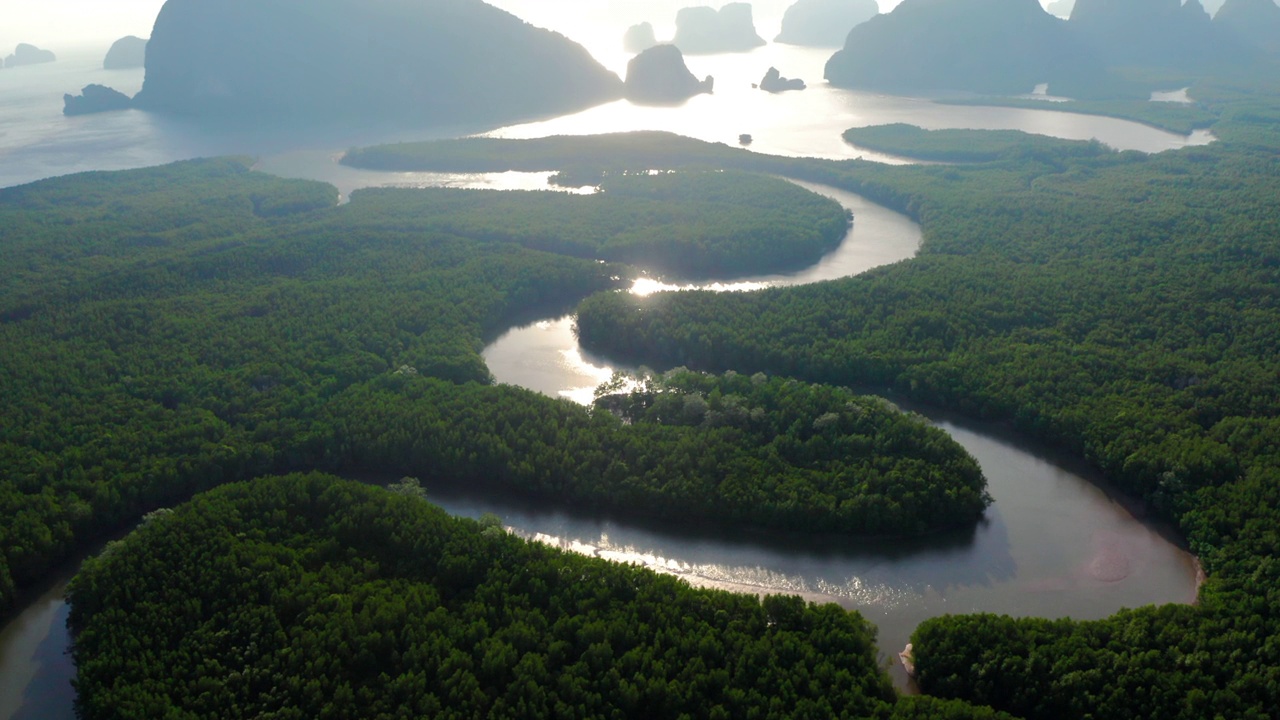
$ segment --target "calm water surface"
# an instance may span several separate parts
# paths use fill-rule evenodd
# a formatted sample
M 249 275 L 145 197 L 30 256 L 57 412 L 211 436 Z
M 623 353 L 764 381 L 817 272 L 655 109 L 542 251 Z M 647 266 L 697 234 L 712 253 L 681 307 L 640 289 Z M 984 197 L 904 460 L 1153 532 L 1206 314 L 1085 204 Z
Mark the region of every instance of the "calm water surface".
M 844 144 L 839 133 L 850 127 L 903 121 L 922 126 L 1015 129 L 1072 139 L 1096 138 L 1116 148 L 1154 152 L 1212 141 L 1206 133 L 1183 137 L 1130 122 L 1041 110 L 947 106 L 923 100 L 835 90 L 821 83 L 821 69 L 831 51 L 770 45 L 745 55 L 688 57 L 693 73 L 717 77 L 716 92 L 675 107 L 637 107 L 621 101 L 569 116 L 507 127 L 275 127 L 260 124 L 214 128 L 134 111 L 70 118 L 61 115 L 62 94 L 98 82 L 131 94 L 141 88 L 142 70 L 106 71 L 99 68 L 107 46 L 60 54 L 59 63 L 0 71 L 0 188 L 74 172 L 136 168 L 200 156 L 239 154 L 253 156 L 262 171 L 335 183 L 344 194 L 371 185 L 544 188 L 545 174 L 512 173 L 465 176 L 357 171 L 335 164 L 345 148 L 380 142 L 424 140 L 487 132 L 504 138 L 659 128 L 711 141 L 734 143 L 741 132 L 754 135 L 756 151 L 785 155 L 901 161 Z M 449 510 L 473 516 L 492 509 L 524 535 L 610 558 L 637 562 L 705 584 L 756 592 L 789 591 L 858 608 L 880 625 L 882 649 L 897 650 L 918 621 L 938 613 L 980 610 L 1049 616 L 1102 617 L 1123 606 L 1193 600 L 1196 575 L 1192 558 L 1161 538 L 1083 476 L 976 426 L 937 419 L 982 462 L 997 501 L 984 524 L 971 534 L 919 543 L 842 542 L 816 549 L 741 538 L 698 537 L 503 505 L 491 498 L 438 497 Z M 0 718 L 73 718 L 63 589 L 70 570 L 0 630 Z M 605 362 L 582 354 L 572 336 L 570 319 L 552 319 L 507 333 L 484 353 L 499 379 L 582 400 L 613 370 Z M 722 290 L 813 282 L 908 258 L 919 245 L 919 229 L 909 220 L 852 196 L 837 197 L 858 216 L 850 240 L 816 266 L 796 275 L 741 279 Z M 586 33 L 587 12 L 557 28 L 583 42 L 607 65 L 622 73 L 627 58 L 616 47 L 615 34 Z M 771 65 L 810 83 L 810 90 L 776 96 L 750 89 Z M 670 289 L 651 279 L 634 289 L 640 293 Z M 667 18 L 651 16 L 663 37 Z
M 75 667 L 67 653 L 71 640 L 66 624 L 69 609 L 64 597 L 67 584 L 78 568 L 79 563 L 73 563 L 68 567 L 61 569 L 50 585 L 16 616 L 0 628 L 0 720 L 70 720 L 74 718 L 74 693 L 71 682 L 75 675 Z

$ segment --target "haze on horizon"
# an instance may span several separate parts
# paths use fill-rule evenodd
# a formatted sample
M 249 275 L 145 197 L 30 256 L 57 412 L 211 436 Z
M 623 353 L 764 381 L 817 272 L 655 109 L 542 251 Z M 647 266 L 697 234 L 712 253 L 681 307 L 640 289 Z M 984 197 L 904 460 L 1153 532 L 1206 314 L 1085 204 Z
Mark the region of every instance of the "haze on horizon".
M 89 48 L 105 50 L 114 40 L 126 35 L 149 36 L 156 17 L 165 0 L 8 0 L 6 8 L 0 16 L 0 56 L 11 52 L 18 43 L 30 43 L 55 52 Z M 491 4 L 507 10 L 533 23 L 561 30 L 559 20 L 580 21 L 584 14 L 591 18 L 606 19 L 615 26 L 648 20 L 660 27 L 673 22 L 676 11 L 681 7 L 706 4 L 719 7 L 728 0 L 489 0 Z M 753 0 L 752 5 L 763 35 L 768 36 L 775 32 L 786 9 L 795 0 Z M 878 0 L 882 12 L 888 12 L 903 0 Z M 1211 6 L 1219 0 L 1206 0 Z M 1046 6 L 1052 0 L 1040 0 Z

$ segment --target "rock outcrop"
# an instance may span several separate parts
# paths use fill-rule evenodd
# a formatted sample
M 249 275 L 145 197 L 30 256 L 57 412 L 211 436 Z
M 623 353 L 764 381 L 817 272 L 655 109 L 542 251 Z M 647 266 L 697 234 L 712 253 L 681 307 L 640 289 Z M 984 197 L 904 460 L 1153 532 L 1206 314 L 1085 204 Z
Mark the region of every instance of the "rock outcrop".
M 802 90 L 806 89 L 806 83 L 801 79 L 793 79 L 782 77 L 779 70 L 774 67 L 770 67 L 761 81 L 758 85 L 759 89 L 772 93 L 777 93 L 792 90 Z
M 356 0 L 168 0 L 158 15 L 146 55 L 146 78 L 134 105 L 143 109 L 213 118 L 252 118 L 278 116 L 331 122 L 368 119 L 425 122 L 493 122 L 575 110 L 621 97 L 622 81 L 595 61 L 584 48 L 557 33 L 535 27 L 480 0 L 382 0 L 372 3 Z
M 55 62 L 56 58 L 55 54 L 51 51 L 41 49 L 33 45 L 22 43 L 17 45 L 14 53 L 6 57 L 3 66 L 9 68 Z
M 780 34 L 775 38 L 775 42 L 812 47 L 841 47 L 852 28 L 880 14 L 876 0 L 798 0 L 795 4 L 789 7 L 784 15 Z
M 639 54 L 629 62 L 625 84 L 627 98 L 634 102 L 645 104 L 665 104 L 682 102 L 695 95 L 712 92 L 715 80 L 709 76 L 700 82 L 687 68 L 682 52 L 674 45 L 666 44 L 653 47 Z
M 648 21 L 629 27 L 624 35 L 623 42 L 624 49 L 629 53 L 640 53 L 658 44 L 653 26 Z
M 826 78 L 834 85 L 903 93 L 965 91 L 992 94 L 1021 94 L 1047 82 L 1050 94 L 1079 98 L 1146 98 L 1154 88 L 1140 77 L 1230 75 L 1234 73 L 1274 72 L 1274 63 L 1263 54 L 1280 51 L 1280 9 L 1273 0 L 1228 0 L 1213 20 L 1199 0 L 1076 0 L 1067 22 L 1045 12 L 1037 0 L 904 0 L 893 11 L 853 28 L 844 47 L 827 63 Z
M 145 63 L 147 40 L 134 36 L 126 36 L 114 42 L 104 58 L 103 67 L 108 70 L 129 69 L 143 67 Z
M 1195 69 L 1209 62 L 1222 61 L 1225 49 L 1216 40 L 1208 14 L 1198 0 L 1187 0 L 1185 7 L 1181 0 L 1077 0 L 1069 20 L 1070 30 L 1085 42 L 1091 54 L 1109 65 L 1130 65 Z
M 98 84 L 91 84 L 83 88 L 81 95 L 75 96 L 68 94 L 64 95 L 64 107 L 63 114 L 69 116 L 82 115 L 128 109 L 132 107 L 132 99 L 128 96 L 111 88 Z
M 901 92 L 964 91 L 997 94 L 1027 93 L 1038 84 L 1050 82 L 1066 67 L 1081 73 L 1089 61 L 1080 55 L 1067 32 L 1066 23 L 1046 13 L 1037 0 L 905 0 L 889 13 L 880 15 L 852 29 L 843 48 L 829 60 L 824 75 L 833 85 Z
M 719 11 L 707 6 L 685 8 L 678 11 L 676 20 L 677 30 L 673 44 L 688 54 L 710 54 L 748 51 L 767 43 L 755 31 L 752 8 L 748 3 L 735 2 L 723 6 Z
M 1274 54 L 1280 53 L 1280 7 L 1272 0 L 1227 0 L 1213 19 L 1213 25 L 1223 33 L 1245 46 L 1265 53 Z

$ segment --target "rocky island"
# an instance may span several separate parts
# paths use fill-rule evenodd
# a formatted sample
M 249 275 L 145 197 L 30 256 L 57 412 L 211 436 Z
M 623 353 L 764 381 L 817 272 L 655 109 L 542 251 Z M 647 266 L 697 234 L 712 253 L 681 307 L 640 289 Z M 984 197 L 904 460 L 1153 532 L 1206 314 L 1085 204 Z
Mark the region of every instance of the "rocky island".
M 3 63 L 3 67 L 12 68 L 23 66 L 55 62 L 57 58 L 52 51 L 41 49 L 31 44 L 21 43 L 16 46 L 15 52 L 6 57 Z
M 559 34 L 532 26 L 508 13 L 477 0 L 387 0 L 372 4 L 351 0 L 277 0 L 273 2 L 168 0 L 158 15 L 146 55 L 146 79 L 134 103 L 141 109 L 213 118 L 300 117 L 330 121 L 367 119 L 441 122 L 494 121 L 573 111 L 620 97 L 623 81 L 595 61 L 583 47 Z
M 144 67 L 146 54 L 147 40 L 134 36 L 126 36 L 118 40 L 113 44 L 104 58 L 103 67 L 108 70 L 129 69 Z
M 777 93 L 792 90 L 802 90 L 806 89 L 806 85 L 803 79 L 782 77 L 779 70 L 771 66 L 759 84 L 759 89 L 772 93 Z
M 75 96 L 68 94 L 64 94 L 64 115 L 70 116 L 83 115 L 129 109 L 132 105 L 132 99 L 123 93 L 99 84 L 91 84 L 83 88 L 81 95 Z
M 644 104 L 660 104 L 677 103 L 699 94 L 712 92 L 715 79 L 709 76 L 701 81 L 689 71 L 679 48 L 673 45 L 666 44 L 655 46 L 639 54 L 629 62 L 625 84 L 627 98 L 634 102 Z
M 1065 22 L 1046 13 L 1037 0 L 905 0 L 890 13 L 880 15 L 852 29 L 843 48 L 828 61 L 825 78 L 836 86 L 907 92 L 966 91 L 993 94 L 1015 94 L 1028 92 L 1038 84 L 1048 82 L 1064 68 L 1082 69 L 1089 64 L 1069 34 Z
M 879 7 L 875 0 L 799 0 L 784 13 L 780 35 L 775 38 L 775 42 L 794 45 L 818 47 L 841 47 L 851 29 L 879 14 Z
M 751 4 L 736 2 L 725 5 L 718 11 L 711 7 L 705 6 L 684 8 L 678 12 L 676 21 L 677 29 L 673 44 L 687 54 L 708 54 L 745 52 L 767 44 L 756 32 Z

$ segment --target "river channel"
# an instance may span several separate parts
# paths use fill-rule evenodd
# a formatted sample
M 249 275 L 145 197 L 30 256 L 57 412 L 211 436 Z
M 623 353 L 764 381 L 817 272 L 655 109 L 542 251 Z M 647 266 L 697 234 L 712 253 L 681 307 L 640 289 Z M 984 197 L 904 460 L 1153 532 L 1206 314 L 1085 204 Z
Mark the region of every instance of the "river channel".
M 1196 561 L 1101 487 L 1087 471 L 999 431 L 915 407 L 948 431 L 981 462 L 996 502 L 973 533 L 908 542 L 849 540 L 813 547 L 747 537 L 697 536 L 606 519 L 576 517 L 553 511 L 504 505 L 498 498 L 446 495 L 433 498 L 451 512 L 472 516 L 495 511 L 515 532 L 541 541 L 682 576 L 697 584 L 753 592 L 792 592 L 858 609 L 879 626 L 881 648 L 891 658 L 921 620 L 943 613 L 984 611 L 1051 617 L 1101 618 L 1123 607 L 1194 600 L 1197 574 Z M 1212 141 L 1209 135 L 1178 136 L 1135 123 L 1042 110 L 959 107 L 817 86 L 798 95 L 773 96 L 750 90 L 748 80 L 771 65 L 814 79 L 824 52 L 771 46 L 746 56 L 698 58 L 694 71 L 719 73 L 716 95 L 697 98 L 684 107 L 653 109 L 616 103 L 560 119 L 492 130 L 498 136 L 527 137 L 556 132 L 606 132 L 645 127 L 730 143 L 741 131 L 757 134 L 756 150 L 786 155 L 881 159 L 840 142 L 839 131 L 854 126 L 905 121 L 928 127 L 1012 128 L 1067 138 L 1098 138 L 1114 147 L 1154 152 Z M 59 116 L 61 92 L 106 79 L 86 61 L 80 66 L 32 71 L 22 85 L 0 89 L 0 188 L 67 172 L 137 167 L 202 155 L 254 152 L 263 171 L 331 182 L 344 194 L 369 185 L 449 185 L 506 189 L 545 187 L 545 174 L 510 174 L 457 177 L 417 173 L 370 173 L 336 165 L 341 148 L 375 142 L 457 136 L 458 128 L 310 136 L 291 133 L 216 133 L 136 112 L 73 119 Z M 75 567 L 67 567 L 0 629 L 0 719 L 70 720 L 74 715 L 63 590 Z M 508 332 L 484 351 L 497 379 L 583 402 L 612 371 L 607 362 L 582 354 L 571 332 L 572 318 L 551 318 Z M 840 247 L 812 268 L 792 275 L 746 278 L 716 289 L 742 290 L 844 277 L 915 255 L 921 232 L 913 222 L 854 195 L 808 186 L 833 196 L 856 214 L 853 230 Z M 136 90 L 141 74 L 109 77 L 110 84 Z M 670 289 L 651 279 L 634 288 L 641 293 Z M 905 682 L 899 666 L 894 666 L 895 681 Z
M 816 601 L 831 601 L 859 611 L 878 625 L 881 652 L 893 659 L 920 621 L 945 613 L 995 612 L 1019 616 L 1101 618 L 1125 607 L 1195 600 L 1198 569 L 1195 559 L 1135 512 L 1135 507 L 1105 490 L 1101 479 L 1079 464 L 1022 441 L 1000 428 L 971 422 L 927 407 L 909 406 L 949 433 L 981 463 L 995 502 L 974 531 L 910 541 L 846 539 L 812 546 L 657 530 L 625 521 L 589 519 L 552 512 L 531 512 L 488 498 L 442 496 L 436 499 L 451 512 L 472 516 L 494 511 L 518 534 L 569 549 L 678 575 L 697 585 L 760 593 L 798 593 Z M 548 318 L 507 332 L 485 349 L 484 358 L 497 380 L 582 403 L 590 402 L 595 386 L 610 377 L 616 366 L 579 348 L 570 317 Z M 741 279 L 734 283 L 705 285 L 704 289 L 734 291 L 807 283 L 844 277 L 915 256 L 921 237 L 920 227 L 908 218 L 855 195 L 817 185 L 804 186 L 836 200 L 854 213 L 854 225 L 841 245 L 818 264 L 795 274 Z M 641 279 L 631 291 L 642 294 L 676 287 Z M 890 670 L 900 687 L 908 680 L 899 663 Z

